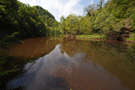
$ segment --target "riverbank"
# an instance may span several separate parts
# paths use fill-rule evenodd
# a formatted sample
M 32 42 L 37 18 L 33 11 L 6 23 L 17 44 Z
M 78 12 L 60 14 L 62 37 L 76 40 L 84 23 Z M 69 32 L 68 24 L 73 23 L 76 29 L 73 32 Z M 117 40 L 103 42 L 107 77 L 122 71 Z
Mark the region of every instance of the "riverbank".
M 106 36 L 104 35 L 75 35 L 77 36 L 69 35 L 64 35 L 64 37 L 69 38 L 80 38 L 93 39 L 106 39 Z
M 75 37 L 79 38 L 83 38 L 94 39 L 106 39 L 108 38 L 104 35 L 78 35 Z
M 108 40 L 107 36 L 105 35 L 100 35 L 96 34 L 98 35 L 76 35 L 78 36 L 66 35 L 63 37 L 68 38 L 69 38 L 83 40 L 98 40 L 96 41 L 103 40 Z M 131 43 L 135 43 L 135 37 L 132 35 L 124 41 L 122 42 Z M 117 39 L 116 41 L 118 41 Z M 113 39 L 113 41 L 114 41 L 114 40 Z
M 134 43 L 135 43 L 135 33 L 130 34 L 130 37 L 125 40 L 125 42 Z

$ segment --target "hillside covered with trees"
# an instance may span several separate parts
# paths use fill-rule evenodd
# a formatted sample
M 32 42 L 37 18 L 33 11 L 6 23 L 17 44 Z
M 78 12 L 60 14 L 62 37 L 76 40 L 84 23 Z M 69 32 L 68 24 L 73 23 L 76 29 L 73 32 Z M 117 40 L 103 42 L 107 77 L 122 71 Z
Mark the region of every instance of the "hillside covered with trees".
M 124 41 L 127 37 L 130 40 L 135 40 L 135 1 L 133 0 L 110 0 L 106 2 L 108 3 L 104 3 L 104 0 L 100 0 L 100 1 L 96 6 L 95 4 L 87 6 L 84 10 L 84 12 L 87 14 L 83 16 L 77 16 L 74 14 L 69 15 L 67 18 L 64 18 L 64 16 L 61 17 L 60 28 L 60 29 L 63 34 L 74 35 L 92 35 L 94 34 L 105 35 L 108 37 L 106 38 L 112 39 Z
M 10 42 L 17 41 L 19 39 L 23 39 L 35 37 L 47 36 L 51 35 L 46 33 L 48 33 L 48 31 L 52 26 L 54 27 L 58 25 L 58 24 L 54 17 L 51 13 L 44 9 L 39 6 L 36 6 L 32 7 L 27 4 L 24 4 L 16 0 L 0 0 L 0 36 L 1 44 L 5 44 Z M 51 31 L 49 32 L 49 33 L 53 32 Z M 52 29 L 54 28 L 51 28 Z

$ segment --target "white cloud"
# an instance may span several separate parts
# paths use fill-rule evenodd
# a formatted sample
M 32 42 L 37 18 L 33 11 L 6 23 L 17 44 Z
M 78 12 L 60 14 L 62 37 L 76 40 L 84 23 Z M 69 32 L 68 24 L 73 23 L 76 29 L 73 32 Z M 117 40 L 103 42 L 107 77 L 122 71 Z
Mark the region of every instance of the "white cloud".
M 105 0 L 106 3 L 108 0 Z
M 65 17 L 72 13 L 79 15 L 83 15 L 83 10 L 85 6 L 79 2 L 83 1 L 81 0 L 18 0 L 24 3 L 27 3 L 31 5 L 31 6 L 38 5 L 39 5 L 50 12 L 54 15 L 57 21 L 59 21 L 61 16 L 64 15 Z M 90 1 L 91 4 L 95 3 L 94 2 L 93 0 L 87 0 Z
M 39 0 L 18 0 L 20 1 L 27 4 L 30 4 L 32 6 L 41 4 L 39 2 Z
M 91 0 L 90 4 L 94 4 L 94 0 Z
M 74 13 L 78 15 L 81 14 L 82 10 L 82 6 L 78 3 L 82 0 L 41 0 L 41 6 L 46 9 L 50 11 L 56 18 L 59 22 L 61 16 L 64 15 L 65 17 L 69 15 L 70 13 Z M 77 7 L 78 10 L 76 10 Z

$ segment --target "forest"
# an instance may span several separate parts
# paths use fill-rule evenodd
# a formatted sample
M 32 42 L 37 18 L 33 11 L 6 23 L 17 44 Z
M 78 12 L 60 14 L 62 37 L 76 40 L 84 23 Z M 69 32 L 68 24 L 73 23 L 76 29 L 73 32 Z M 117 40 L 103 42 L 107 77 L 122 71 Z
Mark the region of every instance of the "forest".
M 104 3 L 104 0 L 100 0 L 100 1 L 96 6 L 95 4 L 87 6 L 84 10 L 85 14 L 84 16 L 77 16 L 74 14 L 69 15 L 66 19 L 63 15 L 61 18 L 61 21 L 59 27 L 60 27 L 60 31 L 64 34 L 78 35 L 82 35 L 82 37 L 85 35 L 104 35 L 108 38 L 106 39 L 112 39 L 121 41 L 130 40 L 135 40 L 135 0 L 110 0 L 106 3 Z
M 53 35 L 54 31 L 53 29 L 56 29 L 57 25 L 58 27 L 58 22 L 57 22 L 52 14 L 48 11 L 39 6 L 37 6 L 31 7 L 30 5 L 26 4 L 24 4 L 16 0 L 0 0 L 0 46 L 6 46 L 23 39 L 35 37 L 48 36 Z
M 16 42 L 23 39 L 35 37 L 40 37 L 45 36 L 43 37 L 50 36 L 67 35 L 80 36 L 84 37 L 88 35 L 95 35 L 104 36 L 108 39 L 120 40 L 121 41 L 130 40 L 134 41 L 135 39 L 135 0 L 110 0 L 105 3 L 104 0 L 99 0 L 101 1 L 97 4 L 88 5 L 88 6 L 84 8 L 84 15 L 82 16 L 78 16 L 74 14 L 73 13 L 66 17 L 62 16 L 61 17 L 60 22 L 56 21 L 54 16 L 48 11 L 39 6 L 35 6 L 31 7 L 29 4 L 25 4 L 20 2 L 16 0 L 0 0 L 0 31 L 1 29 L 0 36 L 0 46 L 5 46 L 14 42 Z

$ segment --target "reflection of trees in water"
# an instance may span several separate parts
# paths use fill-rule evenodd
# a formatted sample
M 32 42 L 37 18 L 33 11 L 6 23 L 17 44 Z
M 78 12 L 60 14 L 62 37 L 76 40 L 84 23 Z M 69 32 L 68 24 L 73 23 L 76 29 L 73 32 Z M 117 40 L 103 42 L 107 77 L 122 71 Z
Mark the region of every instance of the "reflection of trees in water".
M 27 63 L 33 61 L 31 59 L 19 57 L 13 57 L 5 56 L 7 57 L 2 60 L 4 60 L 4 63 L 2 64 L 0 64 L 0 72 L 1 70 L 0 74 L 1 72 L 0 79 L 0 86 L 2 90 L 7 90 L 7 85 L 8 81 L 13 79 L 14 78 L 15 78 L 19 75 L 23 73 L 23 68 Z M 19 89 L 14 89 L 17 90 L 22 90 L 20 88 L 22 87 L 19 87 Z M 1 61 L 2 59 L 0 59 L 0 63 Z M 9 87 L 12 88 L 12 86 Z
M 120 43 L 103 42 L 93 41 L 81 41 L 65 39 L 61 44 L 61 50 L 65 52 L 70 56 L 72 57 L 76 55 L 77 53 L 81 53 L 85 54 L 85 58 L 82 60 L 87 63 L 93 63 L 96 67 L 96 64 L 98 64 L 102 66 L 106 71 L 107 69 L 107 73 L 109 73 L 113 76 L 117 76 L 120 80 L 123 85 L 133 90 L 134 89 L 135 89 L 134 85 L 135 81 L 135 76 L 134 78 L 135 72 L 135 46 L 131 45 L 124 44 Z
M 48 53 L 55 48 L 56 45 L 60 42 L 60 38 L 56 37 L 43 37 L 39 38 L 33 38 L 24 40 L 24 44 L 17 44 L 10 46 L 6 51 L 4 48 L 4 52 L 6 55 L 18 57 L 34 58 L 37 58 L 44 55 Z
M 61 52 L 63 55 L 65 51 L 70 57 L 72 57 L 78 54 L 81 55 L 82 58 L 81 58 L 83 62 L 87 63 L 91 63 L 96 66 L 99 65 L 103 67 L 107 72 L 107 73 L 112 75 L 118 77 L 122 84 L 127 87 L 133 90 L 134 89 L 135 77 L 134 78 L 135 72 L 135 61 L 134 63 L 135 57 L 135 46 L 131 45 L 115 43 L 98 41 L 81 41 L 69 39 L 51 38 L 46 41 L 44 38 L 39 38 L 41 39 L 31 40 L 30 38 L 30 42 L 26 42 L 26 46 L 28 45 L 30 52 L 32 52 L 34 47 L 34 51 L 40 52 L 38 53 L 30 53 L 34 55 L 32 56 L 39 54 L 39 56 L 42 56 L 45 52 L 49 53 L 59 42 L 61 42 L 60 47 Z M 18 70 L 9 74 L 4 76 L 5 77 L 0 77 L 1 80 L 0 81 L 4 81 L 2 83 L 3 88 L 6 88 L 6 83 L 10 80 L 14 78 L 23 73 L 24 73 L 23 70 L 24 65 L 28 63 L 28 62 L 32 62 L 33 59 L 28 58 L 16 57 L 10 57 L 6 60 L 8 61 L 4 66 L 0 66 L 1 67 L 0 70 L 1 70 L 5 71 L 9 69 L 9 71 L 12 67 L 17 66 L 15 69 L 19 69 Z M 64 81 L 63 79 L 59 79 L 54 77 L 53 80 L 54 78 L 55 83 L 60 83 L 58 86 L 62 84 L 63 83 L 64 85 L 60 87 L 64 89 L 65 90 L 68 86 L 68 82 Z M 54 83 L 51 82 L 51 87 L 55 87 Z M 31 47 L 31 44 L 29 43 L 33 43 L 34 46 Z M 19 89 L 22 88 L 22 89 L 25 87 L 19 87 Z M 25 49 L 24 51 L 28 49 L 26 48 L 22 48 Z M 20 44 L 20 49 L 23 45 L 21 46 Z M 19 47 L 19 46 L 17 46 L 15 47 Z M 24 53 L 26 54 L 27 53 L 23 52 Z M 48 89 L 53 89 L 51 88 L 50 88 Z M 14 90 L 18 90 L 18 89 L 16 89 Z M 36 43 L 34 42 L 37 41 Z M 46 49 L 47 47 L 47 51 Z
M 9 81 L 21 74 L 25 73 L 27 70 L 24 71 L 23 69 L 26 64 L 30 62 L 30 63 L 37 58 L 38 58 L 53 50 L 55 46 L 59 43 L 61 39 L 57 37 L 50 37 L 46 38 L 42 37 L 44 38 L 36 38 L 28 39 L 24 41 L 26 43 L 22 44 L 18 44 L 11 46 L 8 48 L 3 50 L 2 48 L 2 52 L 3 51 L 5 55 L 9 55 L 10 56 L 5 56 L 1 55 L 3 56 L 0 55 L 0 87 L 2 87 L 4 89 L 8 88 L 7 87 L 7 85 L 6 85 L 8 82 Z M 24 87 L 20 87 L 14 90 L 21 90 L 21 88 L 23 89 Z M 28 69 L 31 67 L 26 68 Z M 12 86 L 11 87 L 12 89 Z
M 78 42 L 74 40 L 70 39 L 64 39 L 61 43 L 61 53 L 62 53 L 66 52 L 68 55 L 72 57 L 73 56 L 79 52 L 80 53 L 81 53 L 80 48 L 82 46 L 78 46 L 81 44 L 78 44 Z

